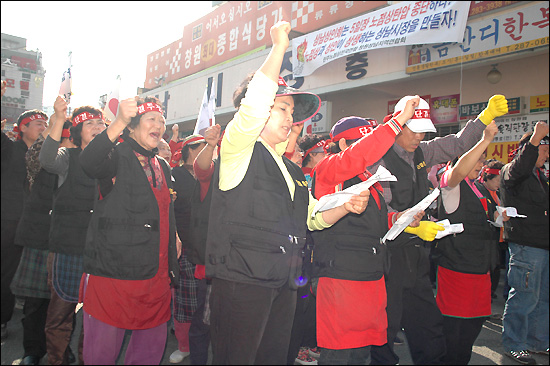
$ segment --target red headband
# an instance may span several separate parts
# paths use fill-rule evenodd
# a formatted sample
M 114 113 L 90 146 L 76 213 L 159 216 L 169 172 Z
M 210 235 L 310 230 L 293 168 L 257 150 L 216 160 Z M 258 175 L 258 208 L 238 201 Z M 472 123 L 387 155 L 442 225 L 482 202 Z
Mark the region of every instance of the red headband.
M 141 115 L 147 112 L 154 111 L 156 111 L 162 114 L 163 112 L 161 106 L 158 105 L 158 104 L 151 102 L 147 102 L 138 106 L 138 115 Z
M 96 119 L 100 119 L 103 120 L 102 116 L 98 114 L 94 114 L 87 112 L 83 112 L 74 117 L 72 122 L 74 127 L 75 126 L 88 120 Z
M 360 127 L 351 128 L 344 131 L 335 136 L 333 136 L 331 140 L 334 142 L 336 142 L 343 138 L 346 140 L 351 140 L 358 139 L 366 135 L 372 131 L 376 126 L 358 126 Z
M 19 124 L 14 124 L 13 132 L 17 134 L 16 140 L 21 140 L 22 138 L 20 131 L 21 131 L 19 126 L 21 126 L 25 125 L 34 120 L 36 120 L 40 119 L 46 121 L 48 120 L 48 118 L 43 116 L 43 115 L 37 113 L 29 116 L 25 118 Z
M 492 168 L 485 168 L 483 171 L 483 173 L 494 175 L 500 175 L 500 169 Z
M 19 126 L 22 126 L 34 120 L 41 119 L 47 122 L 48 118 L 43 116 L 43 115 L 36 113 L 37 114 L 33 114 L 23 119 L 19 124 Z
M 195 142 L 200 142 L 205 141 L 205 138 L 201 136 L 197 136 L 197 137 L 190 138 L 190 139 L 184 142 L 183 141 L 182 148 L 188 144 Z
M 325 147 L 326 142 L 323 140 L 321 140 L 305 152 L 302 159 L 303 160 L 314 150 L 318 148 L 323 148 L 326 152 Z

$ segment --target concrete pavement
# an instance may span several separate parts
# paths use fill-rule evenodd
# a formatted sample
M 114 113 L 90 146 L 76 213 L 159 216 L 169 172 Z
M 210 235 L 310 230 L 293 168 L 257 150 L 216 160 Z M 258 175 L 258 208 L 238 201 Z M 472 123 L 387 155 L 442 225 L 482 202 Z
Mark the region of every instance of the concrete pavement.
M 480 334 L 475 343 L 470 365 L 520 365 L 517 362 L 503 355 L 503 350 L 501 343 L 502 322 L 498 316 L 497 318 L 486 321 Z M 16 308 L 12 319 L 8 324 L 9 335 L 7 340 L 1 344 L 1 365 L 19 364 L 20 359 L 23 355 L 22 338 L 22 328 L 21 323 L 22 313 L 21 309 Z M 401 333 L 400 335 L 406 342 L 402 345 L 396 345 L 396 351 L 400 359 L 399 365 L 413 365 L 409 352 L 405 337 Z M 167 344 L 161 364 L 165 365 L 169 365 L 169 356 L 177 347 L 177 341 L 174 335 L 169 331 L 167 340 Z M 503 315 L 504 301 L 501 295 L 503 285 L 502 280 L 504 276 L 501 276 L 501 282 L 497 290 L 498 298 L 494 299 L 492 306 L 493 314 Z M 78 335 L 82 325 L 82 312 L 77 313 L 77 327 L 71 343 L 72 350 L 76 353 L 77 349 Z M 533 355 L 539 365 L 549 365 L 549 357 L 545 355 L 538 355 Z M 124 349 L 116 363 L 121 365 L 124 363 L 124 352 L 129 339 L 127 331 L 123 347 Z M 189 356 L 180 363 L 182 365 L 190 365 Z M 47 364 L 47 355 L 41 360 L 41 364 Z M 208 362 L 211 363 L 211 356 Z

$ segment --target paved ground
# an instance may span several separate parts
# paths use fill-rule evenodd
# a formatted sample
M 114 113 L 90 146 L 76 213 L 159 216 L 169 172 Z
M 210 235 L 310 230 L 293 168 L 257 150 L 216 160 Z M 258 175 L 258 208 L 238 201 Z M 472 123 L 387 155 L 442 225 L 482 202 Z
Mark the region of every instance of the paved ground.
M 500 319 L 492 319 L 485 322 L 483 329 L 475 343 L 472 358 L 470 364 L 475 365 L 518 365 L 520 364 L 502 354 L 503 350 L 501 344 L 502 323 Z M 7 340 L 1 344 L 1 365 L 18 364 L 23 354 L 22 341 L 22 330 L 20 321 L 22 317 L 22 310 L 16 308 L 13 318 L 8 324 L 9 336 Z M 177 347 L 177 341 L 174 335 L 169 332 L 166 349 L 161 364 L 165 365 L 169 365 L 169 356 Z M 396 351 L 400 358 L 400 365 L 412 365 L 411 359 L 405 339 L 405 344 L 396 346 Z M 502 292 L 502 280 L 497 291 L 499 297 L 495 299 L 492 306 L 494 314 L 502 314 L 504 305 L 504 301 L 500 295 Z M 539 364 L 544 365 L 549 365 L 549 357 L 544 355 L 533 355 Z M 82 323 L 82 311 L 77 316 L 77 328 L 74 335 L 79 334 Z M 71 348 L 76 351 L 77 349 L 77 337 L 73 336 L 71 344 Z M 123 364 L 124 356 L 124 349 L 117 363 L 118 364 Z M 191 364 L 188 357 L 179 364 L 186 365 Z M 41 360 L 41 364 L 47 364 L 47 356 Z M 125 339 L 124 348 L 126 347 L 128 339 L 128 333 Z M 211 363 L 211 356 L 208 362 Z M 402 334 L 399 335 L 404 338 Z

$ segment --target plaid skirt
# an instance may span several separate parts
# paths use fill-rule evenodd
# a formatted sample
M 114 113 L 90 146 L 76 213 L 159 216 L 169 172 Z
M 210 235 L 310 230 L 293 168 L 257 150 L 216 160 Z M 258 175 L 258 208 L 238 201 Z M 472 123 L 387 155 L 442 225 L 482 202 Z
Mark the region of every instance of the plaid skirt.
M 49 299 L 51 294 L 47 282 L 47 259 L 49 252 L 48 250 L 42 250 L 24 247 L 22 252 L 21 259 L 16 272 L 10 286 L 12 293 L 18 296 L 26 297 L 43 298 Z
M 197 294 L 199 280 L 195 278 L 194 274 L 195 272 L 195 266 L 193 263 L 189 262 L 185 254 L 182 254 L 178 260 L 180 268 L 180 275 L 179 286 L 173 290 L 173 309 L 174 317 L 177 321 L 182 323 L 191 322 L 194 313 L 198 307 Z
M 54 256 L 52 270 L 52 285 L 59 297 L 65 301 L 70 302 L 77 303 L 79 298 L 79 289 L 83 271 L 83 255 L 71 255 L 58 253 L 54 253 Z

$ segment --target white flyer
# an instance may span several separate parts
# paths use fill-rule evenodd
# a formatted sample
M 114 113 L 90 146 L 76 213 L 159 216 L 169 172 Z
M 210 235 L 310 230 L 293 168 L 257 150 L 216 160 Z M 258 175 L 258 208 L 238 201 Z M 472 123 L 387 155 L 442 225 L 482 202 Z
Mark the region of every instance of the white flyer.
M 451 224 L 449 220 L 445 219 L 437 222 L 436 223 L 441 225 L 445 228 L 444 229 L 443 231 L 438 231 L 435 237 L 435 239 L 440 239 L 448 235 L 460 233 L 464 231 L 464 228 L 462 223 L 455 224 Z
M 397 181 L 397 178 L 390 173 L 387 169 L 380 165 L 375 173 L 365 181 L 361 182 L 341 191 L 321 197 L 315 206 L 312 215 L 315 216 L 317 212 L 321 212 L 340 206 L 349 201 L 352 195 L 357 195 L 366 190 L 375 183 L 381 181 Z
M 505 212 L 508 217 L 526 218 L 527 216 L 520 214 L 517 213 L 517 209 L 514 207 L 506 207 L 496 206 L 496 207 L 498 214 L 498 216 L 494 223 L 493 221 L 487 220 L 496 227 L 503 227 L 503 218 L 502 213 Z
M 414 219 L 414 217 L 418 212 L 423 211 L 439 196 L 440 192 L 439 188 L 435 188 L 434 190 L 418 203 L 414 206 L 401 215 L 396 221 L 392 227 L 385 235 L 382 239 L 382 242 L 386 243 L 386 240 L 394 240 Z

